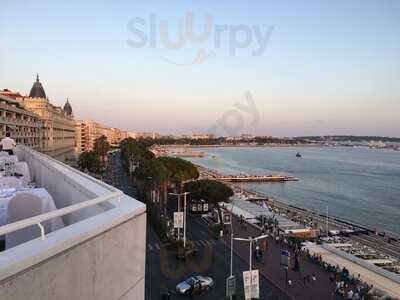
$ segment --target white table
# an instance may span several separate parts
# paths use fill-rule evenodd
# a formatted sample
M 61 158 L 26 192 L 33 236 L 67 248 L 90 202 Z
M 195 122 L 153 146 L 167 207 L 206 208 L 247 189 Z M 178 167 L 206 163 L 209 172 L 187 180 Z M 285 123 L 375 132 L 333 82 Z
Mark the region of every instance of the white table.
M 24 182 L 22 177 L 20 178 L 18 178 L 14 176 L 0 176 L 0 190 L 10 188 L 23 188 L 24 186 Z
M 0 159 L 3 160 L 7 160 L 11 161 L 15 163 L 19 161 L 17 156 L 15 155 L 10 155 L 7 153 L 6 155 L 2 154 L 1 156 L 0 154 Z
M 57 210 L 53 199 L 51 195 L 43 188 L 35 188 L 33 189 L 28 189 L 15 192 L 18 193 L 29 193 L 39 197 L 42 201 L 42 213 L 45 213 Z M 8 205 L 14 195 L 10 196 L 11 197 L 0 198 L 0 227 L 7 224 L 8 215 L 7 210 L 8 212 Z M 61 217 L 57 217 L 50 220 L 51 232 L 56 230 L 65 227 Z
M 15 155 L 9 155 L 8 158 L 15 163 L 19 161 L 17 156 Z

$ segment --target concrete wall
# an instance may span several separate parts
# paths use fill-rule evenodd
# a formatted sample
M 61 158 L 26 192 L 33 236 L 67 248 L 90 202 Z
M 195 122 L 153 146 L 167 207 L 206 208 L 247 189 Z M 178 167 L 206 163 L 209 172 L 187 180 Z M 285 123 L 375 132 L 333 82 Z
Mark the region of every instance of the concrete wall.
M 132 299 L 137 300 L 144 299 L 145 250 L 146 240 L 146 214 L 143 213 L 76 246 L 66 250 L 0 283 L 0 300 L 50 300 L 54 299 L 59 300 L 92 300 Z
M 46 234 L 44 240 L 37 238 L 0 252 L 0 300 L 65 300 L 69 299 L 96 300 L 131 299 L 144 300 L 146 229 L 146 205 L 120 192 L 116 189 L 84 174 L 45 155 L 21 147 L 16 150 L 20 160 L 25 160 L 29 165 L 32 175 L 38 186 L 43 187 L 52 195 L 58 209 L 98 198 L 102 196 L 112 196 L 107 202 L 72 212 L 64 217 L 65 227 Z M 15 224 L 5 225 L 13 228 Z
M 110 193 L 110 189 L 108 189 L 104 183 L 100 184 L 96 183 L 94 178 L 89 179 L 83 176 L 84 174 L 72 169 L 68 166 L 62 164 L 58 161 L 51 160 L 48 156 L 45 156 L 37 152 L 27 151 L 23 147 L 15 149 L 20 161 L 27 161 L 30 170 L 32 179 L 38 187 L 43 187 L 51 194 L 58 209 L 75 204 Z M 64 224 L 69 225 L 74 223 L 96 215 L 112 208 L 111 205 L 103 204 L 84 209 L 78 211 L 63 217 Z

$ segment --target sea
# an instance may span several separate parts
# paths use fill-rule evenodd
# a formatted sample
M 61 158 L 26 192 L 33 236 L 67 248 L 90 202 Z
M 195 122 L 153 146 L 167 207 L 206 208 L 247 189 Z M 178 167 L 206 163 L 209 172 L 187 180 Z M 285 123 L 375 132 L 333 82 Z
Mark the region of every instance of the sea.
M 293 176 L 300 179 L 295 182 L 273 183 L 241 183 L 243 188 L 263 193 L 270 197 L 295 206 L 309 209 L 325 214 L 328 210 L 328 215 L 338 217 L 376 230 L 390 232 L 400 235 L 400 152 L 387 149 L 371 149 L 364 147 L 231 147 L 205 147 L 192 150 L 205 152 L 206 156 L 201 158 L 185 158 L 199 165 L 216 170 L 224 174 L 255 174 L 259 175 L 282 174 Z M 301 158 L 296 157 L 297 152 L 301 154 Z

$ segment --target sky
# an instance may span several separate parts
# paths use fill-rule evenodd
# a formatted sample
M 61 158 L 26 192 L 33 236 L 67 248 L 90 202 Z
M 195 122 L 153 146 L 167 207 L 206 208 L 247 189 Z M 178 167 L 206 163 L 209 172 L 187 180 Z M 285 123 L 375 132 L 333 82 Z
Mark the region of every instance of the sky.
M 0 15 L 0 89 L 6 88 L 28 95 L 37 73 L 51 102 L 61 106 L 68 96 L 76 118 L 92 119 L 107 125 L 133 131 L 154 131 L 166 134 L 212 132 L 221 135 L 235 135 L 241 133 L 282 136 L 344 134 L 400 136 L 400 0 L 273 1 L 131 1 L 117 0 L 78 1 L 2 0 Z

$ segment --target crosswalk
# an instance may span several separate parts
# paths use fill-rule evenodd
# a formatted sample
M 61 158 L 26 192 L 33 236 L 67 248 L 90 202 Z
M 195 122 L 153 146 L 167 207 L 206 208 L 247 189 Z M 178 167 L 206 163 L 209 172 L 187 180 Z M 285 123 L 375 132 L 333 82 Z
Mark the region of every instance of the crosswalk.
M 194 242 L 196 246 L 211 246 L 216 244 L 216 241 L 214 240 L 199 240 Z
M 196 246 L 196 247 L 215 246 L 218 241 L 211 239 L 210 240 L 204 239 L 205 240 L 201 240 L 193 241 Z M 161 248 L 159 243 L 155 242 L 153 243 L 148 243 L 147 246 L 148 250 L 153 251 L 159 251 Z

